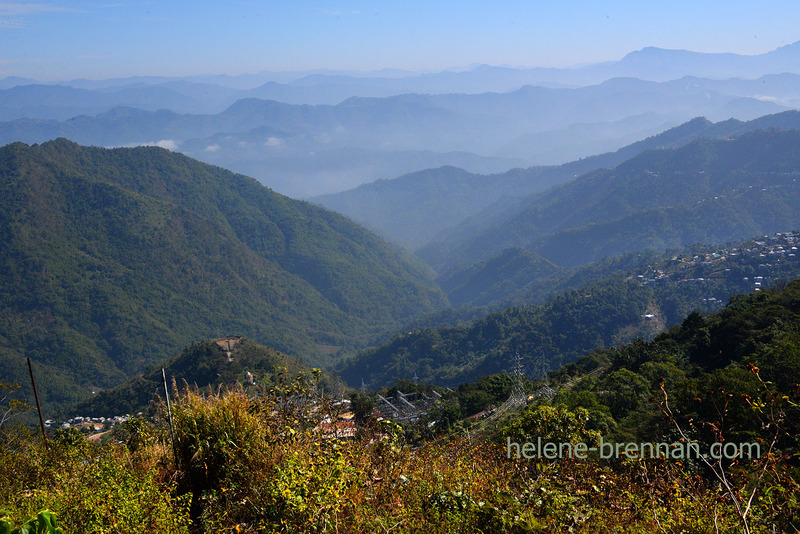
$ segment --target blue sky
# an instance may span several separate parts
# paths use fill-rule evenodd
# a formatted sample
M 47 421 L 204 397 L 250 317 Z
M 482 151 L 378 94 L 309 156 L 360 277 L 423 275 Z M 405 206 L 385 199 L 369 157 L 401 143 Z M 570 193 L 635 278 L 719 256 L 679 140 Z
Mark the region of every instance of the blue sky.
M 619 59 L 627 53 L 647 46 L 756 55 L 800 40 L 800 2 L 708 1 L 592 1 L 572 0 L 485 1 L 349 0 L 337 2 L 291 1 L 209 1 L 205 0 L 103 1 L 68 1 L 0 2 L 0 76 L 23 76 L 46 81 L 85 78 L 95 79 L 140 75 L 242 74 L 264 71 L 288 71 L 317 69 L 362 70 L 382 69 L 439 70 L 478 63 L 519 66 L 564 66 Z

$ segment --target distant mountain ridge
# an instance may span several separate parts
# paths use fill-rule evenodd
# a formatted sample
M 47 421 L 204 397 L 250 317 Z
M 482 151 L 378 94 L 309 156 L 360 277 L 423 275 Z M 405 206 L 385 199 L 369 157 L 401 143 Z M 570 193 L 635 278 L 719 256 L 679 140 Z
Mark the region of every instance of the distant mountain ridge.
M 343 214 L 384 236 L 412 250 L 428 242 L 444 229 L 463 220 L 506 195 L 518 196 L 544 188 L 536 178 L 545 168 L 517 169 L 494 175 L 478 175 L 450 166 L 408 174 L 392 180 L 382 180 L 362 185 L 355 189 L 339 193 L 311 198 L 310 201 Z
M 713 78 L 754 78 L 768 74 L 784 72 L 798 73 L 798 69 L 791 66 L 800 64 L 800 42 L 795 42 L 763 54 L 755 55 L 742 55 L 730 53 L 702 53 L 685 50 L 673 50 L 654 47 L 648 47 L 628 54 L 610 68 L 618 75 L 634 75 L 645 79 L 658 80 L 674 79 L 684 76 L 701 76 Z
M 680 80 L 661 83 L 618 77 L 592 86 L 573 88 L 551 88 L 527 85 L 508 93 L 452 94 L 405 94 L 379 98 L 351 97 L 335 105 L 297 105 L 250 97 L 238 99 L 222 111 L 210 113 L 182 113 L 167 109 L 146 110 L 130 104 L 64 120 L 42 119 L 17 119 L 0 123 L 0 143 L 19 141 L 34 144 L 62 137 L 84 144 L 115 147 L 155 143 L 201 160 L 253 176 L 281 193 L 304 197 L 345 190 L 367 182 L 443 165 L 462 166 L 473 172 L 494 173 L 516 167 L 560 163 L 618 148 L 699 115 L 718 121 L 732 117 L 750 119 L 796 106 L 800 101 L 800 85 L 779 78 L 727 84 L 714 80 Z M 189 95 L 179 103 L 202 97 L 202 87 L 175 84 L 142 88 L 153 93 L 163 89 L 173 96 L 181 91 Z M 134 96 L 135 87 L 118 90 L 129 96 L 129 103 L 147 103 L 151 95 Z M 85 89 L 63 88 L 70 92 L 81 92 L 83 101 L 92 101 Z M 108 97 L 104 93 L 95 99 L 101 104 Z M 54 91 L 53 87 L 38 87 L 35 91 Z M 6 95 L 21 93 L 19 89 L 8 89 Z M 9 111 L 14 107 L 9 103 L 3 108 Z
M 324 71 L 287 73 L 269 72 L 235 77 L 225 76 L 196 76 L 180 78 L 158 77 L 137 77 L 106 80 L 79 80 L 63 81 L 52 84 L 93 91 L 104 91 L 108 96 L 126 90 L 150 91 L 177 88 L 168 86 L 180 81 L 185 86 L 177 91 L 184 96 L 204 96 L 180 109 L 188 113 L 208 112 L 211 107 L 224 107 L 241 98 L 253 97 L 295 104 L 337 104 L 352 96 L 382 98 L 407 93 L 425 93 L 429 94 L 503 92 L 512 91 L 526 85 L 583 86 L 601 83 L 611 78 L 628 77 L 661 82 L 692 76 L 717 79 L 739 78 L 752 79 L 771 74 L 789 73 L 800 74 L 800 41 L 762 54 L 744 55 L 729 53 L 705 53 L 648 47 L 627 54 L 619 60 L 570 68 L 509 67 L 478 65 L 470 68 L 427 73 L 378 71 L 359 73 Z M 42 83 L 26 78 L 8 77 L 0 80 L 0 90 Z M 155 109 L 169 107 L 154 99 Z M 115 105 L 129 105 L 119 95 Z M 206 87 L 201 92 L 189 86 Z M 56 118 L 52 115 L 28 118 Z
M 167 85 L 121 88 L 113 92 L 93 90 L 57 85 L 32 84 L 0 90 L 0 120 L 11 120 L 22 118 L 66 120 L 79 115 L 95 115 L 120 106 L 134 107 L 151 110 L 168 109 L 178 112 L 186 112 L 199 109 L 209 110 L 213 106 L 205 106 L 198 100 Z
M 352 190 L 316 197 L 311 200 L 343 214 L 367 226 L 387 238 L 414 250 L 429 244 L 431 248 L 442 246 L 435 244 L 466 239 L 488 227 L 515 216 L 537 197 L 525 198 L 553 186 L 571 181 L 584 174 L 602 168 L 614 167 L 647 150 L 682 146 L 701 138 L 725 138 L 764 128 L 800 129 L 800 111 L 787 111 L 744 122 L 732 119 L 715 123 L 700 117 L 609 153 L 592 156 L 558 166 L 517 169 L 493 175 L 480 175 L 453 168 L 433 169 L 360 186 Z M 446 262 L 436 264 L 441 268 Z

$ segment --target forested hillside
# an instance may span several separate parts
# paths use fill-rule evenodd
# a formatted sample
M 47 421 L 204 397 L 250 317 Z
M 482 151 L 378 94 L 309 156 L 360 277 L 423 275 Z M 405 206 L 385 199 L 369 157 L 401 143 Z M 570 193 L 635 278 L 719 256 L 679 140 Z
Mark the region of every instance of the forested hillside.
M 397 336 L 387 343 L 364 351 L 340 369 L 342 377 L 355 387 L 363 380 L 373 387 L 388 385 L 399 379 L 409 379 L 416 375 L 423 382 L 452 385 L 489 374 L 510 371 L 512 358 L 518 351 L 531 369 L 540 357 L 554 370 L 594 349 L 615 346 L 638 337 L 651 338 L 667 326 L 676 324 L 694 310 L 709 312 L 719 310 L 733 295 L 761 290 L 800 277 L 800 259 L 797 255 L 797 235 L 789 232 L 720 246 L 700 245 L 670 252 L 660 257 L 652 252 L 608 259 L 576 270 L 555 270 L 548 276 L 533 276 L 530 285 L 520 287 L 508 297 L 523 302 L 539 302 L 547 294 L 552 295 L 541 304 L 506 308 L 477 320 L 455 326 L 421 326 Z M 477 299 L 486 294 L 479 291 L 500 291 L 496 285 L 481 286 L 479 271 L 473 277 Z M 502 276 L 510 285 L 514 278 Z
M 672 423 L 664 419 L 652 396 L 663 397 L 659 392 L 661 382 L 670 398 L 677 422 L 696 439 L 709 443 L 720 440 L 720 436 L 731 442 L 759 441 L 768 447 L 764 431 L 776 434 L 776 446 L 797 452 L 798 405 L 790 401 L 798 395 L 800 331 L 800 281 L 795 281 L 778 290 L 768 290 L 734 296 L 724 309 L 712 314 L 691 313 L 678 324 L 649 342 L 638 341 L 612 349 L 598 350 L 553 374 L 556 382 L 569 383 L 572 387 L 562 390 L 553 401 L 574 409 L 580 407 L 589 410 L 589 426 L 616 440 L 652 440 L 656 431 L 669 435 L 675 431 Z M 761 415 L 777 414 L 775 403 L 788 411 L 783 419 L 765 429 Z M 715 421 L 717 425 L 692 425 L 692 421 Z M 602 373 L 585 374 L 594 369 L 602 369 Z M 766 402 L 758 406 L 757 398 Z
M 552 366 L 556 367 L 573 360 L 595 347 L 610 345 L 624 329 L 642 326 L 651 292 L 637 283 L 617 280 L 552 299 L 541 307 L 511 308 L 494 313 L 467 326 L 425 328 L 398 335 L 386 344 L 364 351 L 340 370 L 341 377 L 355 387 L 362 378 L 370 388 L 388 385 L 400 379 L 410 379 L 416 375 L 420 382 L 453 385 L 485 375 L 509 370 L 512 357 L 518 350 L 530 363 L 537 354 L 543 353 Z
M 25 355 L 34 359 L 45 403 L 60 406 L 116 384 L 196 340 L 225 335 L 242 335 L 319 364 L 330 360 L 337 352 L 370 342 L 416 314 L 441 308 L 445 302 L 426 266 L 338 214 L 276 194 L 252 180 L 159 148 L 109 149 L 82 147 L 64 139 L 39 145 L 12 144 L 0 149 L 0 233 L 0 356 L 6 379 L 25 384 Z
M 800 175 L 800 131 L 761 130 L 730 139 L 701 139 L 679 148 L 647 151 L 613 168 L 593 171 L 572 182 L 529 198 L 526 205 L 512 216 L 468 235 L 429 245 L 420 250 L 420 255 L 440 272 L 499 254 L 506 248 L 519 247 L 530 250 L 559 265 L 582 265 L 602 258 L 645 248 L 663 249 L 698 243 L 716 243 L 796 227 L 800 222 L 800 191 L 797 180 Z

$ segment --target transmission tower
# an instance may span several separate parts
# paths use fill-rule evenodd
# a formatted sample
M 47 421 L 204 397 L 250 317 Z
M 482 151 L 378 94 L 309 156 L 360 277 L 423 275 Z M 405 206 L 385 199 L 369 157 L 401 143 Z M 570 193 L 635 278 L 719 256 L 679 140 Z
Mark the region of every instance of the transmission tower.
M 537 375 L 534 379 L 540 379 L 542 384 L 536 391 L 535 394 L 538 397 L 543 397 L 550 399 L 554 396 L 555 390 L 549 385 L 548 374 L 549 366 L 543 351 L 539 350 L 538 349 L 534 364 L 535 371 Z
M 525 386 L 526 376 L 523 362 L 518 350 L 514 357 L 512 369 L 513 381 L 511 396 L 509 400 L 512 405 L 521 406 L 525 404 L 527 399 L 525 391 Z

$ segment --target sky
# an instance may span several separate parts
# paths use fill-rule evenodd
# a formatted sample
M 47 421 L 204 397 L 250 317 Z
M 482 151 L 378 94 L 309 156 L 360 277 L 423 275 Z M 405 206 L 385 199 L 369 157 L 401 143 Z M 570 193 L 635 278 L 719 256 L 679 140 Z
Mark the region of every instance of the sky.
M 800 40 L 800 1 L 786 0 L 761 2 L 731 0 L 655 1 L 539 0 L 490 2 L 483 0 L 351 0 L 332 2 L 297 0 L 228 1 L 188 0 L 118 1 L 49 1 L 0 2 L 0 77 L 19 76 L 44 81 L 142 76 L 234 75 L 267 71 L 302 71 L 318 69 L 365 71 L 384 69 L 435 71 L 477 64 L 520 66 L 564 67 L 621 59 L 625 54 L 649 46 L 705 52 L 731 52 L 753 56 Z

